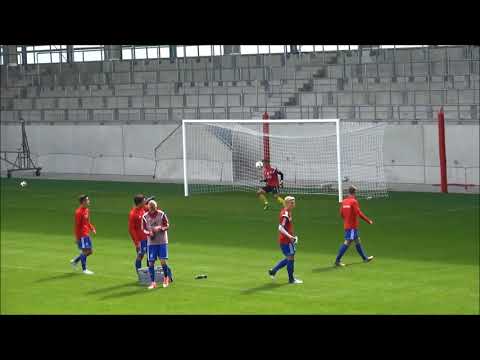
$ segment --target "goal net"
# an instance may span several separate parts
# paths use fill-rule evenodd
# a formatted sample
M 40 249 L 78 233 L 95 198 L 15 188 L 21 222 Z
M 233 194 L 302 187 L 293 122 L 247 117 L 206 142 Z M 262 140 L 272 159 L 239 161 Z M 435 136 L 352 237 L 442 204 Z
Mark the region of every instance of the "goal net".
M 337 120 L 184 120 L 180 131 L 175 134 L 178 140 L 158 150 L 164 155 L 158 154 L 158 158 L 164 157 L 170 161 L 175 157 L 170 154 L 172 148 L 179 149 L 179 137 L 181 142 L 185 196 L 200 193 L 234 191 L 254 191 L 263 186 L 263 169 L 255 167 L 257 161 L 269 160 L 272 167 L 280 170 L 284 175 L 283 187 L 280 192 L 286 194 L 317 194 L 336 195 L 341 201 L 351 183 L 358 187 L 357 195 L 361 197 L 381 197 L 387 195 L 383 164 L 383 142 L 384 126 L 377 124 L 350 123 Z

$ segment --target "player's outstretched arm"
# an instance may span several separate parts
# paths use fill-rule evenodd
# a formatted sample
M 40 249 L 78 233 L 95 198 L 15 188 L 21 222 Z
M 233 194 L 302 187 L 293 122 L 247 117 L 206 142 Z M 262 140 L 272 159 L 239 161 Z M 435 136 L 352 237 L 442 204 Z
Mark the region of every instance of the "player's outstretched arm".
M 357 203 L 355 206 L 355 209 L 358 215 L 361 218 L 366 222 L 370 224 L 373 224 L 373 221 L 366 216 L 360 209 Z
M 280 177 L 280 180 L 283 181 L 284 179 L 284 175 L 282 171 L 281 173 L 281 171 L 277 169 L 277 172 Z
M 279 181 L 280 186 L 282 186 L 283 188 L 284 175 L 281 171 L 277 169 L 277 173 L 280 177 L 280 183 Z
M 373 220 L 369 219 L 364 213 L 363 215 L 363 211 L 362 213 L 360 209 L 359 211 L 359 216 L 365 221 L 370 224 L 373 224 Z

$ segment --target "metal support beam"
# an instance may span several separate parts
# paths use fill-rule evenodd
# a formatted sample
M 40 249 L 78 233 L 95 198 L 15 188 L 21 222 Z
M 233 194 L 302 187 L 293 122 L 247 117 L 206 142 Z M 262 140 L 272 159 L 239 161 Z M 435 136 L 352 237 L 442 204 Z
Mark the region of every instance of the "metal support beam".
M 72 64 L 74 60 L 73 57 L 74 59 L 73 49 L 73 45 L 67 45 L 67 63 Z
M 240 54 L 240 45 L 224 45 L 224 55 L 236 54 Z
M 18 66 L 18 59 L 17 46 L 15 45 L 8 45 L 4 46 L 4 63 L 8 66 Z
M 22 46 L 21 48 L 22 58 L 21 56 L 22 60 L 22 65 L 27 65 L 27 53 L 26 46 Z
M 173 61 L 177 58 L 177 45 L 169 45 L 169 48 L 170 60 Z
M 108 61 L 113 61 L 122 60 L 122 52 L 121 45 L 105 45 L 104 48 L 105 56 L 105 60 Z

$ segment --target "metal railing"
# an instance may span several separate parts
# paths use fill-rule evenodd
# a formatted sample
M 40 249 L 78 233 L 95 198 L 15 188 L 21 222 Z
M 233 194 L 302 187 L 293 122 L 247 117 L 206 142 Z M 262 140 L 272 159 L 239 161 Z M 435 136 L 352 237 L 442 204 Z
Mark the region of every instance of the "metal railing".
M 341 55 L 344 59 L 347 57 L 352 57 L 352 54 L 357 54 L 360 62 L 366 51 L 373 52 L 373 57 L 377 63 L 380 58 L 386 59 L 387 54 L 406 53 L 411 54 L 420 50 L 425 59 L 430 58 L 432 49 L 444 51 L 445 55 L 448 55 L 448 49 L 454 48 L 465 47 L 470 55 L 473 56 L 475 46 L 455 45 L 447 45 L 433 46 L 429 45 L 395 46 L 380 45 L 369 47 L 354 45 L 328 45 L 326 49 L 324 45 L 298 45 L 298 52 L 293 52 L 288 45 L 281 45 L 284 49 L 272 52 L 269 44 L 268 51 L 261 51 L 257 48 L 255 53 L 240 53 L 236 55 L 251 56 L 267 56 L 278 55 L 288 57 L 292 56 L 300 58 L 310 56 L 316 57 L 318 54 L 322 54 L 324 60 L 326 54 Z M 120 45 L 120 51 L 130 50 L 130 54 L 129 59 L 155 59 L 170 58 L 170 45 Z M 196 53 L 187 55 L 185 49 L 185 45 L 174 45 L 177 50 L 183 50 L 183 56 L 178 56 L 179 59 L 195 58 L 207 58 L 217 56 L 223 56 L 223 45 L 210 45 L 209 52 L 200 55 L 200 49 L 198 45 L 190 45 L 187 47 L 197 47 Z M 58 50 L 66 51 L 66 48 L 60 49 L 53 48 L 45 50 L 40 50 L 18 47 L 20 55 L 24 56 L 31 53 L 36 54 L 40 52 L 44 54 L 49 53 L 54 53 Z M 91 51 L 104 51 L 105 45 L 96 45 L 86 48 L 73 47 L 73 51 L 82 53 L 82 61 L 85 61 L 84 53 Z M 161 54 L 161 48 L 168 49 L 168 56 Z M 144 50 L 145 56 L 138 56 L 137 51 Z M 148 51 L 153 49 L 156 50 L 153 56 Z M 55 63 L 51 57 L 50 61 L 41 63 Z M 38 64 L 38 60 L 33 62 Z
M 308 105 L 289 107 L 281 105 L 253 106 L 233 106 L 183 107 L 137 108 L 139 109 L 125 108 L 109 109 L 103 108 L 81 109 L 30 110 L 6 111 L 1 111 L 1 123 L 18 123 L 22 117 L 28 122 L 35 123 L 110 123 L 121 123 L 125 122 L 138 123 L 174 122 L 184 119 L 215 118 L 238 119 L 250 119 L 259 118 L 264 111 L 270 112 L 273 118 L 281 119 L 288 118 L 338 118 L 348 121 L 410 122 L 418 123 L 429 122 L 437 122 L 436 114 L 443 106 L 446 120 L 450 121 L 475 124 L 479 124 L 480 104 L 467 104 L 465 105 L 436 105 L 431 106 L 421 105 L 320 105 L 316 106 Z M 78 112 L 83 112 L 83 116 L 78 116 Z M 72 116 L 72 111 L 76 112 L 76 116 Z M 30 116 L 35 113 L 38 116 Z M 147 117 L 154 120 L 146 120 Z
M 380 106 L 435 106 L 439 105 L 462 106 L 476 105 L 480 104 L 480 88 L 454 89 L 449 88 L 439 89 L 426 89 L 422 90 L 416 89 L 354 90 L 338 90 L 334 89 L 322 90 L 315 90 L 307 92 L 289 91 L 260 91 L 260 86 L 250 90 L 243 89 L 239 92 L 229 93 L 228 88 L 224 93 L 199 92 L 198 87 L 194 93 L 182 92 L 173 96 L 171 92 L 164 95 L 148 95 L 126 96 L 112 94 L 94 96 L 90 88 L 89 95 L 82 96 L 71 94 L 66 90 L 60 96 L 37 96 L 21 98 L 20 100 L 32 99 L 32 108 L 15 108 L 15 98 L 11 98 L 11 110 L 29 111 L 40 110 L 98 110 L 118 107 L 84 107 L 60 106 L 33 108 L 33 98 L 37 102 L 43 101 L 53 103 L 63 99 L 83 99 L 87 98 L 106 99 L 113 98 L 117 99 L 142 98 L 168 97 L 168 104 L 170 109 L 174 98 L 181 98 L 183 103 L 187 96 L 189 100 L 194 99 L 196 103 L 195 107 L 213 107 L 220 97 L 226 101 L 225 106 L 250 106 L 254 107 L 275 106 L 340 106 L 351 105 Z M 314 103 L 303 104 L 304 97 L 314 95 Z M 256 103 L 245 104 L 245 96 L 254 96 Z M 146 107 L 143 102 L 140 106 L 130 106 L 131 109 L 142 109 Z M 358 104 L 357 95 L 364 95 L 363 103 Z M 462 101 L 466 94 L 471 95 L 472 100 Z M 199 105 L 207 96 L 210 103 Z M 235 99 L 239 101 L 239 105 L 228 104 Z M 342 99 L 349 99 L 351 104 L 342 103 Z M 392 100 L 395 98 L 402 99 L 401 103 Z M 327 103 L 323 100 L 319 102 L 319 98 L 327 98 Z M 280 100 L 280 103 L 274 103 L 274 99 Z M 437 101 L 432 101 L 433 97 L 437 97 Z M 294 103 L 286 104 L 293 99 Z M 381 96 L 384 100 L 377 100 Z M 424 100 L 417 100 L 423 96 Z

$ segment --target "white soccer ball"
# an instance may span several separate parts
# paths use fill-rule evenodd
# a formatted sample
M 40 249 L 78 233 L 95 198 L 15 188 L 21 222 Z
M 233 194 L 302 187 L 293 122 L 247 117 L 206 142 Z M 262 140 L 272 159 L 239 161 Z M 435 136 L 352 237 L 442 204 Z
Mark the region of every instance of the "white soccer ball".
M 257 161 L 255 165 L 257 169 L 258 168 L 262 168 L 263 166 L 263 162 L 261 161 Z
M 21 180 L 20 185 L 22 188 L 27 186 L 27 182 L 26 181 L 22 181 Z

